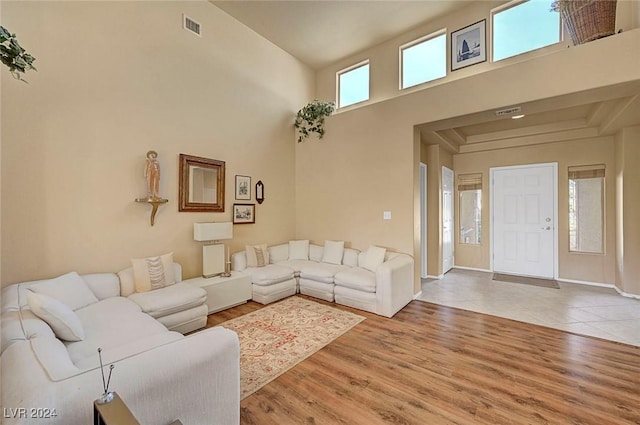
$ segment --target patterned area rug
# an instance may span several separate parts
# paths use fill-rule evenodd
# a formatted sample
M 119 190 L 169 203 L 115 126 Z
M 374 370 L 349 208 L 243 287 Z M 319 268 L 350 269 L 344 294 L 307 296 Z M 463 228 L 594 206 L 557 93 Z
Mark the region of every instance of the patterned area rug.
M 219 324 L 238 333 L 240 344 L 240 377 L 241 399 L 247 397 L 303 360 L 315 353 L 365 319 L 361 316 L 299 297 L 294 296 L 243 316 Z

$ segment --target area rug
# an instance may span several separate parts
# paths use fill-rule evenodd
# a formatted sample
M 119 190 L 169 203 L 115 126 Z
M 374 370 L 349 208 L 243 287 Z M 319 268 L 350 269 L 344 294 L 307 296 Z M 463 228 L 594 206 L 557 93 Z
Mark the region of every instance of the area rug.
M 241 399 L 247 397 L 297 364 L 321 349 L 365 319 L 361 316 L 299 297 L 294 296 L 240 317 L 221 323 L 223 327 L 233 330 L 238 334 L 240 342 L 240 379 Z
M 535 278 L 529 277 L 520 276 L 504 274 L 494 273 L 492 279 L 498 281 L 531 285 L 544 287 L 551 288 L 559 289 L 559 285 L 556 280 L 550 279 Z

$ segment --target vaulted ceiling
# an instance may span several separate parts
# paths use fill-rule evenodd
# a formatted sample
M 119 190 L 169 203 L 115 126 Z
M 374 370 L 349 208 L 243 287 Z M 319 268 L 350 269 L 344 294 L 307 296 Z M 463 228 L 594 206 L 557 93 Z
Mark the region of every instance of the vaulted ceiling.
M 470 0 L 437 0 L 405 1 L 399 0 L 375 1 L 325 0 L 295 1 L 209 0 L 215 5 L 278 46 L 313 68 L 318 69 L 326 66 L 340 59 L 386 41 L 418 25 L 451 13 L 468 5 Z
M 209 0 L 215 5 L 281 48 L 315 69 L 319 69 L 341 59 L 391 39 L 425 22 L 451 13 L 469 5 L 470 0 L 425 0 L 417 1 L 387 0 L 368 1 L 330 0 L 281 1 L 267 0 Z M 492 110 L 430 123 L 419 126 L 423 142 L 430 144 L 440 144 L 453 153 L 471 152 L 517 145 L 537 144 L 614 134 L 621 128 L 632 125 L 640 125 L 640 81 L 617 86 L 519 105 L 505 105 L 506 109 L 520 107 L 523 118 L 515 120 L 510 118 L 514 113 L 499 116 Z

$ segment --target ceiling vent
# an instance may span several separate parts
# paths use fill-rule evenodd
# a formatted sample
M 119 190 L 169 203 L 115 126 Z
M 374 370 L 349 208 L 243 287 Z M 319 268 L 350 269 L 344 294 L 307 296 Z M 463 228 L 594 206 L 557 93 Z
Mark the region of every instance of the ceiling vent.
M 201 27 L 200 23 L 199 23 L 194 20 L 183 14 L 183 25 L 184 29 L 193 33 L 196 35 L 201 37 Z
M 495 111 L 496 116 L 499 117 L 506 116 L 510 116 L 514 114 L 520 114 L 521 112 L 521 108 L 522 107 L 518 106 L 517 107 L 513 107 L 501 110 L 499 110 Z

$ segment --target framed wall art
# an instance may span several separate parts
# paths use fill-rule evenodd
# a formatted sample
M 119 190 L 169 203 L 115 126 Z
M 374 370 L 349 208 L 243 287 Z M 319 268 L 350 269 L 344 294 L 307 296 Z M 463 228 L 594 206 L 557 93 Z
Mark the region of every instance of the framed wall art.
M 251 200 L 251 177 L 247 176 L 239 175 L 235 175 L 235 200 Z
M 255 223 L 255 204 L 233 204 L 233 224 L 244 224 Z
M 451 69 L 452 71 L 472 65 L 486 61 L 486 19 L 476 23 L 455 31 L 451 33 Z

